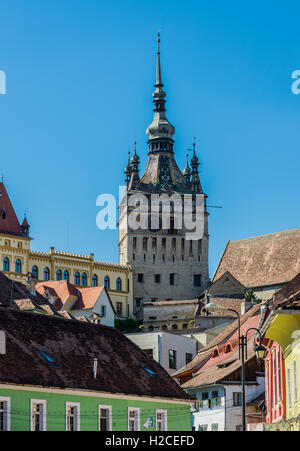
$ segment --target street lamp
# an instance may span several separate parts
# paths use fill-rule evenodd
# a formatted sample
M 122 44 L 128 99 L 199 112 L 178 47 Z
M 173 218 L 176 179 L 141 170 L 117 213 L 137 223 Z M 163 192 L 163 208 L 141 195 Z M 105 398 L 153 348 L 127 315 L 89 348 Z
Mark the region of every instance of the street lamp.
M 215 310 L 225 310 L 233 312 L 237 315 L 238 321 L 239 348 L 239 359 L 241 358 L 242 362 L 241 371 L 242 397 L 242 430 L 246 432 L 246 410 L 245 387 L 245 354 L 247 360 L 247 335 L 250 330 L 254 330 L 258 333 L 259 337 L 259 343 L 255 349 L 258 360 L 262 361 L 266 348 L 261 344 L 262 340 L 260 331 L 256 328 L 249 328 L 244 336 L 240 334 L 240 316 L 238 312 L 232 309 L 227 308 L 213 303 L 209 303 L 206 305 L 206 309 L 214 311 Z

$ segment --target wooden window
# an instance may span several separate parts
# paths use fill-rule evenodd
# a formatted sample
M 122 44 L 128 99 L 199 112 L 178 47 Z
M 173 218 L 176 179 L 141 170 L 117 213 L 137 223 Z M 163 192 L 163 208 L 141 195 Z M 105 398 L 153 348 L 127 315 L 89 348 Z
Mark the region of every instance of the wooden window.
M 112 406 L 106 405 L 99 405 L 99 431 L 112 431 Z
M 80 404 L 78 403 L 66 403 L 66 430 L 69 431 L 79 431 L 80 429 Z
M 122 304 L 121 302 L 117 302 L 116 305 L 116 310 L 117 316 L 121 317 L 122 315 Z
M 128 410 L 128 431 L 139 431 L 140 429 L 140 409 L 136 408 L 129 407 Z
M 167 431 L 167 410 L 156 410 L 156 431 Z
M 0 397 L 0 431 L 9 431 L 10 429 L 10 398 L 6 397 Z
M 236 406 L 241 406 L 242 404 L 242 393 L 240 392 L 233 392 L 233 405 Z
M 46 431 L 46 401 L 44 400 L 40 400 L 32 399 L 31 402 L 31 431 Z
M 176 369 L 176 351 L 170 349 L 169 352 L 169 368 L 172 369 Z

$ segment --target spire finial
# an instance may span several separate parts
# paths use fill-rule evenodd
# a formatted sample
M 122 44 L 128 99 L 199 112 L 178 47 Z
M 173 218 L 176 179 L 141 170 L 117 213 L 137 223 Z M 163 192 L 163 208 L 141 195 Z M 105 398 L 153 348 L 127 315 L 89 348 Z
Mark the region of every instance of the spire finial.
M 1 181 L 3 184 L 4 180 L 4 175 L 2 172 L 1 177 Z
M 160 32 L 158 32 L 157 43 L 157 61 L 156 76 L 156 80 L 155 87 L 161 87 L 163 86 L 161 77 L 161 73 L 160 56 Z

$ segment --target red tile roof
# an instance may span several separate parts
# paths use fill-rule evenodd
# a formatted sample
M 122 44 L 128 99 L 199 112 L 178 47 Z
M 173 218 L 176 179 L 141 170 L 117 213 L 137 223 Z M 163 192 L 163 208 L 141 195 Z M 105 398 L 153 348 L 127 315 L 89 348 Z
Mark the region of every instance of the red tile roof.
M 213 282 L 217 281 L 227 270 L 246 287 L 257 287 L 288 282 L 300 272 L 300 228 L 291 230 L 235 241 L 233 242 L 228 242 L 215 274 L 213 278 Z
M 5 234 L 22 236 L 22 230 L 19 222 L 11 202 L 3 182 L 0 182 L 0 232 Z
M 98 287 L 81 288 L 77 291 L 79 291 L 81 296 L 79 296 L 76 302 L 72 308 L 72 310 L 87 309 L 93 308 L 97 300 L 104 289 L 105 289 L 104 286 L 96 286 Z

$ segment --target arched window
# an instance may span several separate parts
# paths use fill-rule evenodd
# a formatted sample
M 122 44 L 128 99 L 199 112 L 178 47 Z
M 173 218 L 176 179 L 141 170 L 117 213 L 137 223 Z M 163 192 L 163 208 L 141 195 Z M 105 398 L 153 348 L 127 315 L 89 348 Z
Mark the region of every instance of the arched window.
M 17 259 L 15 265 L 15 272 L 17 273 L 21 273 L 21 263 L 20 259 Z
M 3 261 L 3 271 L 7 271 L 8 273 L 9 269 L 9 260 L 6 256 Z
M 80 276 L 79 272 L 76 272 L 74 277 L 74 281 L 76 285 L 80 285 Z
M 121 279 L 119 278 L 117 278 L 116 283 L 116 287 L 117 291 L 121 291 Z
M 57 281 L 61 281 L 62 279 L 62 272 L 59 268 L 56 272 L 56 279 Z
M 172 325 L 172 330 L 177 330 L 178 328 L 179 327 L 175 324 Z
M 35 280 L 38 280 L 38 270 L 37 266 L 33 266 L 32 269 L 32 273 L 35 278 Z
M 98 279 L 96 274 L 94 274 L 92 278 L 92 283 L 93 287 L 96 287 L 98 284 Z
M 64 280 L 67 280 L 68 282 L 69 278 L 69 273 L 66 269 L 64 272 Z
M 108 276 L 105 276 L 104 281 L 104 285 L 106 289 L 109 289 L 110 285 L 110 280 Z
M 82 286 L 87 286 L 87 275 L 84 271 L 84 273 L 82 273 Z
M 49 268 L 46 267 L 44 270 L 44 279 L 45 281 L 49 281 L 50 277 L 50 273 Z

